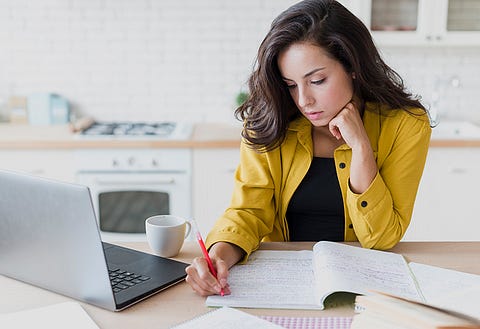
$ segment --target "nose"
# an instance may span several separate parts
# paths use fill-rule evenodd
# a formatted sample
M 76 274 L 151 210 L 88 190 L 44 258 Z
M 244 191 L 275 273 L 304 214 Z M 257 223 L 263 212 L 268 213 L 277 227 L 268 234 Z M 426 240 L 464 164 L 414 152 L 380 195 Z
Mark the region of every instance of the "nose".
M 313 104 L 314 100 L 314 99 L 308 90 L 308 88 L 298 88 L 297 103 L 300 108 L 304 108 L 308 106 Z

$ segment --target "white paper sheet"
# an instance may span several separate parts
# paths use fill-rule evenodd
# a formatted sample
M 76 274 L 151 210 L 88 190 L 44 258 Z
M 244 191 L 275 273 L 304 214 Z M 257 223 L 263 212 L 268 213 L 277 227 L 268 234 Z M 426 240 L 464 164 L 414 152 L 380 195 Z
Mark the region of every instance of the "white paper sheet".
M 465 314 L 480 320 L 480 275 L 473 274 L 412 262 L 409 265 L 422 291 L 427 303 L 436 306 Z
M 48 306 L 16 312 L 4 314 L 0 314 L 0 328 L 19 329 L 29 329 L 33 328 L 38 329 L 63 329 L 67 328 L 72 329 L 100 329 L 81 306 L 81 305 L 75 302 L 65 302 Z
M 268 321 L 241 311 L 226 307 L 225 307 L 212 311 L 174 327 L 170 329 L 212 329 L 217 328 L 240 329 L 281 329 L 282 327 Z

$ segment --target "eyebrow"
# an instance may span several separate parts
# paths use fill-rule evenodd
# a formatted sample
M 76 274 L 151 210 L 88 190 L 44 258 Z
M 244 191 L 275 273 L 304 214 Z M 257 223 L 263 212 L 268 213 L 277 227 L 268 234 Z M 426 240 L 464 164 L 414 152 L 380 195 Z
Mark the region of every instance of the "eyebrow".
M 302 77 L 305 78 L 306 78 L 314 74 L 319 71 L 323 70 L 327 67 L 321 67 L 319 68 L 313 69 L 313 70 L 307 73 Z M 284 80 L 287 80 L 292 81 L 294 80 L 284 77 L 281 78 Z

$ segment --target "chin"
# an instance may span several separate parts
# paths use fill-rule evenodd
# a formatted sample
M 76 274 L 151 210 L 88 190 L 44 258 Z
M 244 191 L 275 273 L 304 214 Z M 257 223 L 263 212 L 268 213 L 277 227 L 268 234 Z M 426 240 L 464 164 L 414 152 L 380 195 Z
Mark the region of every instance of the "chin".
M 318 128 L 322 127 L 326 127 L 328 126 L 330 121 L 322 120 L 309 120 L 314 127 L 318 127 Z

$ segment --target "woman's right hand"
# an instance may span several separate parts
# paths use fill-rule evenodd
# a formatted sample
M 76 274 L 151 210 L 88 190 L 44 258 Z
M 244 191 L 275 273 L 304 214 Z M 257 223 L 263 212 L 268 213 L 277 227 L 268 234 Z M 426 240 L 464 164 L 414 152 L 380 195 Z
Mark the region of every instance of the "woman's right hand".
M 227 281 L 228 277 L 228 269 L 239 261 L 243 256 L 244 252 L 238 247 L 226 242 L 217 242 L 210 248 L 209 255 L 217 272 L 217 279 L 213 276 L 208 267 L 208 263 L 204 257 L 196 257 L 186 269 L 187 276 L 186 281 L 192 288 L 197 293 L 202 296 L 207 296 L 217 294 L 221 294 L 222 289 L 225 294 L 230 294 L 229 286 Z

